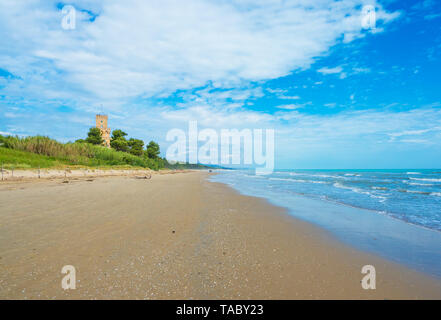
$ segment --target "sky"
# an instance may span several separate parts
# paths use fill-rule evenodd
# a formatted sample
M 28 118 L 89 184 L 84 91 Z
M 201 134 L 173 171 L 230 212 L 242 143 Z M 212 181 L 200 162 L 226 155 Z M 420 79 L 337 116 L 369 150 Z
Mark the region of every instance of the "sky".
M 160 0 L 93 1 L 1 0 L 0 5 L 0 135 L 46 135 L 63 142 L 84 138 L 94 124 L 96 112 L 108 114 L 110 128 L 124 130 L 131 137 L 159 141 L 163 154 L 171 142 L 166 141 L 167 132 L 175 128 L 187 131 L 189 121 L 197 121 L 199 129 L 275 129 L 275 168 L 348 168 L 441 168 L 441 2 L 436 0 L 411 1 L 315 0 Z M 76 9 L 75 29 L 63 29 L 64 5 L 71 5 Z M 376 26 L 362 24 L 364 5 L 374 5 L 376 12 Z

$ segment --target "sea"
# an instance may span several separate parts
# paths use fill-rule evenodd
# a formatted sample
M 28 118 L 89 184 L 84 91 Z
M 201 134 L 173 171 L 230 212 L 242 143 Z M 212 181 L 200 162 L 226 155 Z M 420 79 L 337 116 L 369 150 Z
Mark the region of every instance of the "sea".
M 268 175 L 256 175 L 254 170 L 216 170 L 218 174 L 211 177 L 212 181 L 224 183 L 236 189 L 239 193 L 264 198 L 276 205 L 287 208 L 289 213 L 295 217 L 315 224 L 328 231 L 340 241 L 364 251 L 370 252 L 441 279 L 441 169 L 398 169 L 396 170 L 277 170 Z

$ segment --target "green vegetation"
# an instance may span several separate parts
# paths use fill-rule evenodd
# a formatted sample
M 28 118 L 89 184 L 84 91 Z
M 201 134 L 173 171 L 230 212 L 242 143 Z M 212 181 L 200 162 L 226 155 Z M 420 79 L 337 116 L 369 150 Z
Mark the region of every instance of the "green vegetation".
M 144 143 L 142 140 L 138 139 L 131 138 L 128 142 L 129 152 L 134 155 L 138 156 L 142 156 L 144 152 L 143 149 Z
M 88 136 L 85 141 L 88 143 L 96 145 L 101 145 L 103 142 L 101 135 L 100 129 L 96 128 L 90 128 L 89 133 L 88 131 Z
M 42 168 L 63 167 L 69 164 L 64 162 L 56 159 L 52 157 L 16 150 L 0 147 L 0 163 L 2 163 L 5 169 L 18 168 L 22 169 L 33 168 L 38 168 L 39 166 Z
M 112 136 L 111 139 L 110 144 L 112 148 L 118 151 L 127 152 L 129 151 L 129 144 L 125 137 L 128 134 L 118 129 L 112 132 Z
M 5 137 L 0 136 L 0 162 L 4 162 L 5 166 L 20 168 L 36 168 L 39 166 L 42 168 L 67 166 L 89 166 L 93 167 L 110 166 L 126 166 L 148 168 L 156 170 L 166 167 L 169 164 L 163 158 L 151 159 L 145 156 L 139 156 L 129 153 L 107 148 L 102 146 L 84 142 L 66 143 L 64 144 L 50 138 L 41 136 L 26 137 L 24 138 L 9 136 Z
M 3 163 L 5 168 L 15 168 L 19 169 L 34 168 L 51 168 L 55 167 L 60 168 L 68 166 L 89 167 L 113 167 L 124 168 L 128 167 L 149 168 L 153 170 L 159 170 L 163 168 L 177 169 L 196 168 L 203 168 L 206 166 L 183 164 L 170 164 L 164 159 L 160 157 L 160 147 L 156 142 L 150 141 L 145 150 L 143 140 L 133 138 L 126 140 L 127 134 L 120 130 L 114 130 L 112 134 L 111 148 L 107 148 L 101 145 L 102 141 L 99 129 L 95 128 L 91 128 L 85 140 L 80 139 L 73 143 L 61 143 L 48 137 L 40 136 L 33 136 L 21 138 L 17 136 L 0 136 L 0 163 Z M 97 136 L 97 129 L 99 136 Z
M 159 157 L 160 152 L 160 148 L 158 144 L 156 142 L 152 141 L 151 140 L 147 147 L 146 152 L 148 158 L 153 159 L 158 159 Z

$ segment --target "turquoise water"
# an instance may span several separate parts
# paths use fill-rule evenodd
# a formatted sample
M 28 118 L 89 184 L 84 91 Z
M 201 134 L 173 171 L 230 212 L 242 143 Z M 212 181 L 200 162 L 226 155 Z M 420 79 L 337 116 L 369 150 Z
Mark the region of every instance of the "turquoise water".
M 342 241 L 363 250 L 374 253 L 432 275 L 441 277 L 441 170 L 281 170 L 265 176 L 257 176 L 251 171 L 220 171 L 220 174 L 212 177 L 213 181 L 226 183 L 244 194 L 262 197 L 277 205 L 288 208 L 292 215 L 318 225 L 328 230 Z

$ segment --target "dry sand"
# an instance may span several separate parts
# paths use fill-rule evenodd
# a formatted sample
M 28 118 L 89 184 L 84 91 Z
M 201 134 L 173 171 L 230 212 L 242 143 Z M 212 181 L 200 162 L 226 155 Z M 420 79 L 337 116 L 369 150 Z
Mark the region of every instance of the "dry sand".
M 78 169 L 35 169 L 17 170 L 5 169 L 1 172 L 0 170 L 2 181 L 14 182 L 21 181 L 26 181 L 40 179 L 50 179 L 65 178 L 65 179 L 102 177 L 113 176 L 122 176 L 143 175 L 155 173 L 151 170 L 147 169 L 128 169 L 124 170 L 104 169 L 92 169 L 88 168 Z M 162 172 L 172 172 L 167 169 Z
M 192 172 L 170 175 L 154 175 L 151 180 L 139 180 L 132 177 L 107 177 L 89 181 L 82 179 L 64 183 L 60 180 L 42 180 L 31 182 L 0 182 L 0 299 L 270 299 L 352 299 L 441 298 L 441 285 L 440 281 L 371 255 L 359 252 L 338 242 L 321 229 L 287 215 L 283 209 L 275 207 L 261 199 L 239 195 L 227 186 L 207 181 L 207 173 Z M 375 265 L 377 273 L 377 290 L 363 290 L 360 283 L 362 278 L 361 269 L 365 264 Z M 61 270 L 64 265 L 73 265 L 76 269 L 77 289 L 64 291 L 61 287 Z

